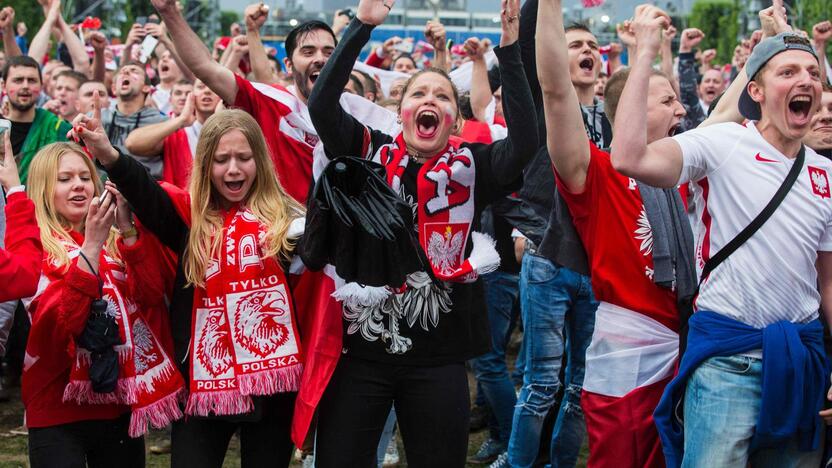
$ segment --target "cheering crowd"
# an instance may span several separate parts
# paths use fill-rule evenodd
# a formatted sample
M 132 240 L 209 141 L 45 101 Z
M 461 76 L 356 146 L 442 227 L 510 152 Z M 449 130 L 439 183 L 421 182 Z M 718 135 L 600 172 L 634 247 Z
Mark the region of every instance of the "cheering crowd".
M 19 373 L 31 467 L 145 466 L 145 435 L 151 428 L 168 430 L 172 467 L 221 467 L 231 439 L 237 433 L 243 467 L 288 466 L 296 451 L 308 467 L 371 467 L 397 462 L 397 431 L 408 467 L 461 467 L 469 463 L 495 467 L 574 466 L 587 439 L 589 467 L 819 467 L 830 461 L 831 388 L 832 266 L 832 74 L 826 54 L 832 23 L 820 22 L 808 34 L 791 28 L 781 0 L 759 12 L 761 28 L 736 46 L 731 64 L 715 64 L 716 50 L 698 50 L 705 34 L 694 28 L 682 30 L 657 6 L 641 5 L 616 29 L 620 43 L 601 45 L 588 26 L 564 23 L 562 0 L 501 0 L 500 44 L 474 37 L 450 47 L 443 24 L 429 20 L 422 41 L 397 37 L 370 44 L 372 30 L 384 23 L 396 0 L 360 0 L 356 13 L 339 12 L 332 23 L 302 22 L 287 34 L 282 64 L 259 36 L 270 10 L 261 3 L 245 8 L 243 23 L 207 46 L 186 21 L 176 0 L 151 0 L 159 16 L 142 17 L 123 39 L 105 37 L 91 21 L 69 26 L 61 14 L 61 0 L 40 0 L 46 19 L 29 44 L 11 6 L 0 10 L 3 35 L 0 182 L 0 334 L 6 373 Z M 488 438 L 469 455 L 469 430 L 487 426 Z M 515 329 L 523 329 L 517 362 L 506 362 Z M 468 373 L 477 384 L 472 402 Z

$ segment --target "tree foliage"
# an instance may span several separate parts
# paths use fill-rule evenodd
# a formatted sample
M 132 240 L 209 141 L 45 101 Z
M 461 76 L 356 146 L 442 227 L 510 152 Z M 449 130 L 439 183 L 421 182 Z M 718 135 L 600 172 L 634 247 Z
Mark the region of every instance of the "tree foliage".
M 237 11 L 223 10 L 220 17 L 221 29 L 221 35 L 228 35 L 230 27 L 232 23 L 240 21 L 240 15 Z
M 694 4 L 690 16 L 689 27 L 697 28 L 703 31 L 705 37 L 700 46 L 701 49 L 717 49 L 716 63 L 730 63 L 734 49 L 738 42 L 738 18 L 740 7 L 737 2 L 730 0 L 697 0 Z
M 31 40 L 37 32 L 44 20 L 42 9 L 36 0 L 6 0 L 2 6 L 11 6 L 15 11 L 15 24 L 22 21 L 27 25 L 28 29 L 27 37 Z

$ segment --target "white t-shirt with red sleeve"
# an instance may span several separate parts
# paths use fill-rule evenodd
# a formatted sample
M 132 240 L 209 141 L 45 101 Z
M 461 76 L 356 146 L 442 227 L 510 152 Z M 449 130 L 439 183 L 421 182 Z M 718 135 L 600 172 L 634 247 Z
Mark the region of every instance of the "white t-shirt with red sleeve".
M 590 142 L 591 155 L 583 193 L 578 194 L 570 193 L 558 178 L 558 188 L 570 211 L 575 227 L 584 246 L 590 263 L 592 286 L 596 299 L 647 316 L 674 331 L 679 330 L 679 320 L 675 292 L 657 285 L 653 280 L 653 235 L 636 181 L 617 172 L 612 166 L 609 155 Z
M 758 328 L 783 320 L 802 324 L 818 317 L 819 299 L 815 263 L 818 251 L 832 251 L 832 204 L 830 181 L 832 162 L 806 147 L 804 166 L 789 194 L 767 222 L 744 244 L 710 274 L 702 284 L 696 304 L 697 310 L 711 310 Z M 679 183 L 689 182 L 694 210 L 691 220 L 696 241 L 697 270 L 700 275 L 705 262 L 729 242 L 763 210 L 785 179 L 795 160 L 788 158 L 764 139 L 752 122 L 745 126 L 733 123 L 725 123 L 690 131 L 673 137 L 681 145 L 684 163 Z
M 305 204 L 312 180 L 312 152 L 319 139 L 308 115 L 308 107 L 289 90 L 282 87 L 251 82 L 235 74 L 238 88 L 238 92 L 233 105 L 249 113 L 257 120 L 263 131 L 279 181 L 288 194 L 296 200 Z

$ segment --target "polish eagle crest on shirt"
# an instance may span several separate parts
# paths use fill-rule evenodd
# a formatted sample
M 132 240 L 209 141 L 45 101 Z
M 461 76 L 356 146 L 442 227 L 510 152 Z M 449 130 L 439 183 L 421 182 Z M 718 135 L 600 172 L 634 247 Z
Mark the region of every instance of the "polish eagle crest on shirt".
M 807 166 L 809 172 L 813 193 L 822 198 L 830 198 L 830 191 L 827 173 L 824 169 L 812 166 Z

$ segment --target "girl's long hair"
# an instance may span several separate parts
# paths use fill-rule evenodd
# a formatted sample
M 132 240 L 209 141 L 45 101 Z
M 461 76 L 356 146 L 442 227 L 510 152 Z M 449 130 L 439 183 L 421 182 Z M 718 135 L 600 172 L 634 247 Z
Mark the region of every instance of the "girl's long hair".
M 94 196 L 99 196 L 101 192 L 101 181 L 91 159 L 84 155 L 83 149 L 78 144 L 67 142 L 56 142 L 43 147 L 34 157 L 30 166 L 27 182 L 27 192 L 35 207 L 36 218 L 40 229 L 40 237 L 47 260 L 57 267 L 65 271 L 69 269 L 70 259 L 64 243 L 75 244 L 74 240 L 70 235 L 72 227 L 68 221 L 56 211 L 54 200 L 54 191 L 57 180 L 61 160 L 64 156 L 75 154 L 83 160 L 90 173 L 94 189 Z M 111 229 L 109 237 L 105 245 L 105 251 L 110 257 L 119 261 L 120 257 L 116 245 L 118 234 L 115 229 Z
M 201 131 L 197 145 L 189 188 L 191 200 L 191 226 L 187 247 L 183 257 L 183 268 L 188 284 L 204 288 L 206 270 L 211 260 L 221 258 L 223 223 L 220 195 L 211 183 L 211 173 L 215 152 L 222 136 L 233 130 L 242 132 L 251 148 L 256 166 L 255 178 L 243 204 L 259 221 L 269 227 L 262 246 L 264 257 L 279 256 L 280 260 L 289 261 L 294 247 L 294 242 L 286 237 L 292 219 L 303 216 L 304 210 L 302 206 L 285 193 L 278 181 L 261 128 L 253 117 L 241 110 L 227 110 L 216 113 L 207 119 Z

